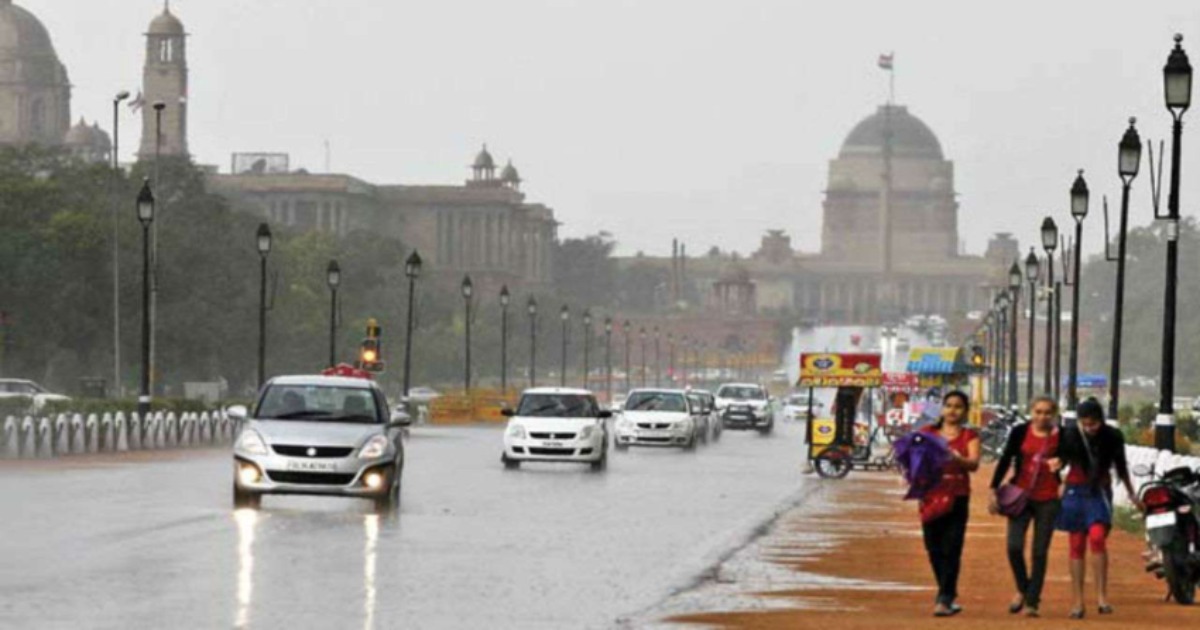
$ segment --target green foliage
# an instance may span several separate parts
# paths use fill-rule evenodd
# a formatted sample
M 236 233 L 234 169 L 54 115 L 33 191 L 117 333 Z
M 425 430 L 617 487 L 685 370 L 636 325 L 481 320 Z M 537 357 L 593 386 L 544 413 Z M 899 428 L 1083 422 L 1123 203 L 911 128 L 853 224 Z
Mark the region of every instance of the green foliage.
M 100 399 L 73 399 L 68 401 L 60 401 L 48 402 L 41 411 L 40 415 L 50 416 L 62 413 L 78 413 L 84 415 L 123 412 L 127 414 L 135 412 L 138 406 L 136 399 L 122 399 L 118 400 Z M 152 400 L 151 407 L 152 411 L 172 412 L 178 414 L 190 412 L 200 412 L 211 411 L 223 405 L 211 405 L 202 401 L 176 398 L 161 398 Z
M 0 399 L 0 418 L 4 418 L 8 416 L 22 416 L 28 414 L 32 408 L 32 398 L 21 396 Z
M 1136 508 L 1129 506 L 1116 506 L 1113 515 L 1113 523 L 1116 528 L 1137 535 L 1143 535 L 1145 523 L 1141 513 Z

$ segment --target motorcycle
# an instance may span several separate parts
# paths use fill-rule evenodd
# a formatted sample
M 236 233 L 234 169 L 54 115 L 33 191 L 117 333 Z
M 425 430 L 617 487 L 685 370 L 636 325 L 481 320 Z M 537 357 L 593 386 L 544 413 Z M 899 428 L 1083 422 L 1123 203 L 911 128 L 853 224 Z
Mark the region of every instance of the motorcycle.
M 1187 467 L 1178 467 L 1156 476 L 1155 466 L 1139 465 L 1134 468 L 1135 475 L 1151 477 L 1139 490 L 1138 495 L 1145 507 L 1144 515 L 1147 543 L 1146 570 L 1165 580 L 1168 587 L 1167 600 L 1173 599 L 1182 606 L 1194 604 L 1197 586 L 1200 581 L 1200 472 Z
M 981 429 L 980 433 L 982 453 L 986 461 L 996 461 L 1002 454 L 1013 427 L 1025 420 L 1020 414 L 1014 411 L 1003 411 Z

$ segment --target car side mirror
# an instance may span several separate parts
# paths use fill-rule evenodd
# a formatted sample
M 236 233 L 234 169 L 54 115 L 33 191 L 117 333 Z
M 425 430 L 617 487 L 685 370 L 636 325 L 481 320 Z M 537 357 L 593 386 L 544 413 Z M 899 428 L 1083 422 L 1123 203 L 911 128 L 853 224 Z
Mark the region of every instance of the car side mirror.
M 613 412 L 609 410 L 601 410 L 598 414 L 598 419 L 608 419 L 613 417 Z
M 407 412 L 397 409 L 392 412 L 390 419 L 389 426 L 396 427 L 407 427 L 413 424 L 412 416 Z
M 514 409 L 504 408 L 500 412 L 503 417 L 510 418 L 514 417 L 516 415 Z
M 237 421 L 245 421 L 248 416 L 248 411 L 246 406 L 242 405 L 231 405 L 226 410 L 226 415 L 230 420 Z

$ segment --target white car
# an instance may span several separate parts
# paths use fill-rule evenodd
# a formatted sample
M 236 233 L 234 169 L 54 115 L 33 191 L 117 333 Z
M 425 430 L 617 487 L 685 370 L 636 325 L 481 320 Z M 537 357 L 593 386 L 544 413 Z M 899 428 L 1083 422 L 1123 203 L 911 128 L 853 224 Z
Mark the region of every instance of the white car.
M 765 388 L 757 384 L 729 383 L 721 386 L 716 393 L 716 407 L 724 429 L 744 430 L 753 429 L 765 435 L 772 432 L 774 424 L 774 415 L 771 398 Z
M 71 400 L 67 396 L 51 393 L 35 382 L 23 379 L 0 379 L 0 400 L 7 399 L 28 398 L 31 404 L 31 411 L 39 411 L 49 402 L 57 402 Z
M 638 389 L 630 392 L 615 426 L 615 444 L 618 449 L 624 449 L 632 445 L 678 446 L 687 449 L 694 448 L 697 440 L 697 427 L 687 395 L 683 390 L 652 389 Z
M 611 417 L 611 412 L 602 409 L 592 392 L 582 389 L 560 388 L 537 388 L 524 391 L 516 410 L 503 410 L 504 415 L 510 418 L 504 433 L 502 461 L 507 469 L 517 469 L 522 462 L 573 462 L 589 464 L 594 471 L 606 468 L 608 439 L 605 420 Z
M 788 420 L 800 421 L 810 419 L 809 414 L 810 396 L 807 392 L 790 395 L 784 403 L 783 412 L 784 418 Z M 811 401 L 812 414 L 820 415 L 824 410 L 824 403 L 818 400 L 814 397 Z

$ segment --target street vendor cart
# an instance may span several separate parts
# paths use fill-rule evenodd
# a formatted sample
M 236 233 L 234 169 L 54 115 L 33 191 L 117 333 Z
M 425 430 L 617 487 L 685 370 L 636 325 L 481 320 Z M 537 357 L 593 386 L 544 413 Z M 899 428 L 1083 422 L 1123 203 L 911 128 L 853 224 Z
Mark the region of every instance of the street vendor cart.
M 806 433 L 807 455 L 818 475 L 825 478 L 844 478 L 852 469 L 869 470 L 883 470 L 892 468 L 890 449 L 876 449 L 881 425 L 875 413 L 875 391 L 882 386 L 883 376 L 880 354 L 858 353 L 802 353 L 799 387 L 809 389 L 809 400 L 813 401 L 814 389 L 836 389 L 831 417 L 818 418 L 809 410 L 810 421 Z

